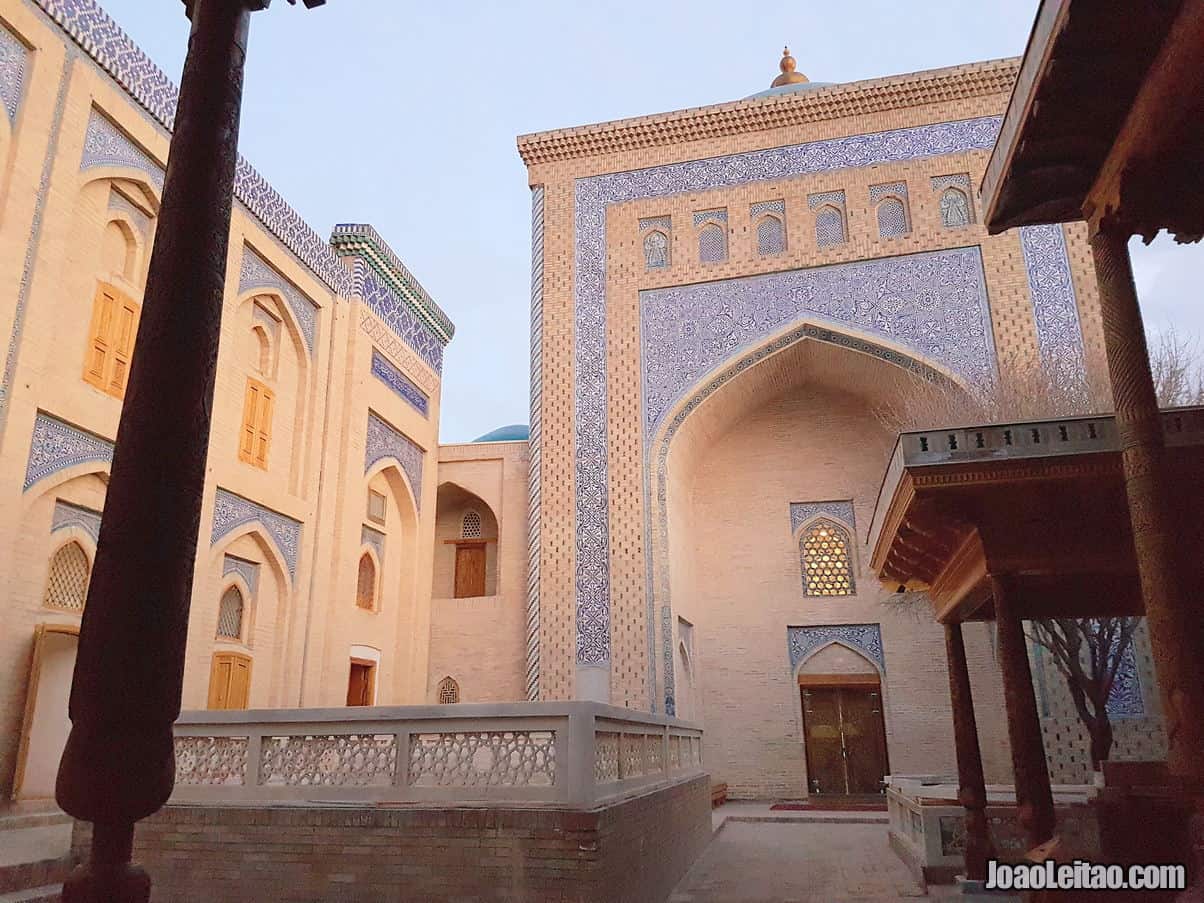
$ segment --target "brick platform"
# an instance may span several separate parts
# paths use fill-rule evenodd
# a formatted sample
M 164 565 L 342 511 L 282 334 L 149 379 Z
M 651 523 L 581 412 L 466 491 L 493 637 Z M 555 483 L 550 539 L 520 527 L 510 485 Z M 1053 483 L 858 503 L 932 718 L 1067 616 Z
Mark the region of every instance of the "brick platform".
M 664 901 L 711 838 L 710 779 L 704 774 L 590 811 L 506 808 L 240 807 L 171 805 L 138 825 L 134 857 L 154 878 L 154 900 L 291 901 L 544 901 Z M 74 839 L 75 850 L 85 852 L 91 825 L 78 823 Z

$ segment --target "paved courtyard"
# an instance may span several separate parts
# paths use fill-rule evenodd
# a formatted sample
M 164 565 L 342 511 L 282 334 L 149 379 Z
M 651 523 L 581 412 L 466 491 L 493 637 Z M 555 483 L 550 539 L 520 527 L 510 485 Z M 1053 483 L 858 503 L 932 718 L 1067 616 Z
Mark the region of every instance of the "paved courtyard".
M 738 822 L 729 820 L 672 895 L 669 903 L 835 903 L 839 901 L 871 901 L 875 903 L 923 898 L 924 892 L 889 847 L 885 824 L 769 822 Z

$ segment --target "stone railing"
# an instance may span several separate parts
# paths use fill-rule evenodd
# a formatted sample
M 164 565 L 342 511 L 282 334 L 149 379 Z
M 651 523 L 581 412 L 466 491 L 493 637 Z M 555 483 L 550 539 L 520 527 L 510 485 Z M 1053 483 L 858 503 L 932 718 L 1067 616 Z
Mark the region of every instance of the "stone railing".
M 956 778 L 949 776 L 891 776 L 887 792 L 890 837 L 893 848 L 917 871 L 922 871 L 927 880 L 939 883 L 962 869 L 965 849 L 964 808 L 958 803 Z M 998 858 L 1006 860 L 1020 860 L 1028 847 L 1015 802 L 1014 788 L 1006 785 L 988 785 L 986 814 L 990 833 Z M 1059 835 L 1079 849 L 1098 850 L 1098 833 L 1094 812 L 1087 804 L 1092 788 L 1085 785 L 1054 785 L 1054 793 Z
M 422 803 L 560 806 L 588 809 L 652 787 L 702 773 L 702 730 L 675 719 L 585 702 L 185 712 L 176 723 L 176 785 L 172 803 Z

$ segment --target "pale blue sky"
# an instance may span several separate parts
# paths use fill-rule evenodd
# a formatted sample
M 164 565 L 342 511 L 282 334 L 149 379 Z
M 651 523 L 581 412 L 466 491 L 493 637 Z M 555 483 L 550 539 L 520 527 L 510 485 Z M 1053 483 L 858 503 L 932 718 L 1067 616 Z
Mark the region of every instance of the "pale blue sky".
M 314 11 L 280 1 L 253 19 L 240 150 L 323 237 L 336 222 L 371 222 L 457 325 L 445 362 L 441 437 L 444 443 L 472 439 L 498 425 L 528 420 L 530 202 L 524 167 L 514 147 L 518 134 L 733 100 L 766 88 L 776 73 L 782 44 L 789 43 L 802 71 L 815 81 L 840 82 L 1022 54 L 1037 0 L 912 0 L 847 0 L 841 3 L 790 2 L 755 8 L 715 0 L 577 3 L 554 0 L 447 4 L 377 0 L 334 0 Z M 1204 325 L 1204 308 L 1193 274 L 1204 268 L 1201 247 L 1182 248 L 1163 238 L 1134 256 L 1149 325 L 1198 333 Z M 108 11 L 173 79 L 179 81 L 189 27 L 180 0 L 100 0 Z

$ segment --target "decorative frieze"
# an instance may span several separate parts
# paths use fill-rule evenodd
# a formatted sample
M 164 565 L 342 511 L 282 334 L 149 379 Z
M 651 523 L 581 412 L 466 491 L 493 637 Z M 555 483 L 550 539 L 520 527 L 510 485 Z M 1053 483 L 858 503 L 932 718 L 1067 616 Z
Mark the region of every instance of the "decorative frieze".
M 319 307 L 248 245 L 244 245 L 240 270 L 239 295 L 258 290 L 274 291 L 282 297 L 296 319 L 299 328 L 305 340 L 307 351 L 313 354 L 317 333 L 317 320 Z
M 260 567 L 258 563 L 231 555 L 224 555 L 223 560 L 223 577 L 232 573 L 240 575 L 254 595 L 257 591 Z
M 429 411 L 429 397 L 396 366 L 377 350 L 373 348 L 371 363 L 371 372 L 378 379 L 426 418 Z
M 234 530 L 247 524 L 258 523 L 273 541 L 285 563 L 290 578 L 295 578 L 298 559 L 302 524 L 296 520 L 221 488 L 216 488 L 210 544 L 215 544 Z
M 30 52 L 26 45 L 0 22 L 0 102 L 8 116 L 10 123 L 14 122 L 22 100 L 26 74 Z
M 365 447 L 365 462 L 364 469 L 366 474 L 378 462 L 387 459 L 396 461 L 407 478 L 414 497 L 416 508 L 421 510 L 422 480 L 425 451 L 407 436 L 370 411 L 368 417 Z
M 64 529 L 75 528 L 81 529 L 90 536 L 94 543 L 98 542 L 102 513 L 94 510 L 67 502 L 56 498 L 52 519 L 51 532 L 57 532 Z
M 881 671 L 885 673 L 885 658 L 879 624 L 841 624 L 791 627 L 787 627 L 787 638 L 790 667 L 792 672 L 816 651 L 832 643 L 840 643 L 860 652 L 877 665 Z
M 35 420 L 23 490 L 27 490 L 40 480 L 65 469 L 89 462 L 101 462 L 111 464 L 113 453 L 113 442 L 81 429 L 44 412 L 39 412 Z

